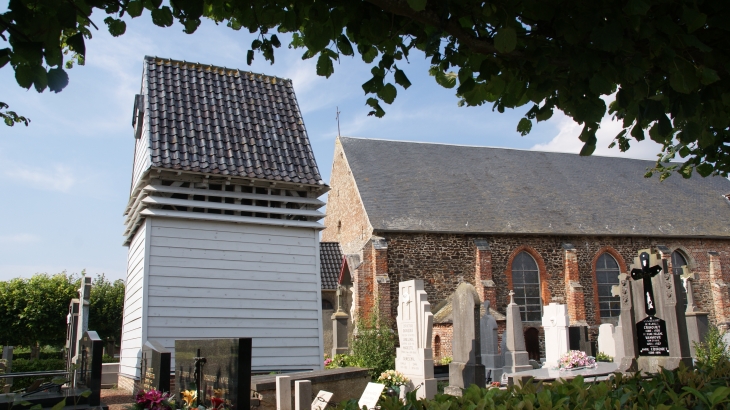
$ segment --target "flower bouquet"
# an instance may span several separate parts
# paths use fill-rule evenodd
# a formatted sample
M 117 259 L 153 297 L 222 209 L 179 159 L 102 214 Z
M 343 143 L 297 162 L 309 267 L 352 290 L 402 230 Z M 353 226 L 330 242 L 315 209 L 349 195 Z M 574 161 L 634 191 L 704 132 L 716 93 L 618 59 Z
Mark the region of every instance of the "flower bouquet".
M 387 370 L 381 374 L 376 381 L 383 384 L 386 386 L 386 390 L 385 394 L 391 396 L 398 396 L 400 393 L 400 386 L 404 385 L 410 382 L 410 379 L 401 373 L 395 370 Z
M 561 356 L 557 366 L 561 370 L 569 371 L 597 367 L 596 359 L 591 356 L 589 356 L 584 352 L 576 350 L 570 350 Z
M 147 391 L 140 390 L 136 397 L 136 404 L 132 408 L 136 410 L 173 410 L 175 407 L 170 397 L 169 393 L 164 393 L 155 389 L 151 389 Z

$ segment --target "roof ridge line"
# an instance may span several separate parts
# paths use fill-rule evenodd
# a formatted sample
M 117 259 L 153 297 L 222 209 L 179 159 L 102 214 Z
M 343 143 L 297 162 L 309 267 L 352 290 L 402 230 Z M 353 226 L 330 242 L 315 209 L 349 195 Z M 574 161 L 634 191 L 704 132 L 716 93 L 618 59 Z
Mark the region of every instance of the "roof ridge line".
M 366 140 L 401 143 L 410 143 L 434 145 L 441 145 L 458 147 L 479 148 L 484 148 L 527 152 L 553 154 L 562 154 L 567 155 L 580 156 L 580 153 L 575 153 L 556 151 L 546 151 L 530 149 L 506 147 L 500 147 L 480 145 L 460 144 L 424 141 L 404 140 L 397 140 L 382 138 L 352 137 L 340 136 L 340 138 L 359 140 Z M 592 154 L 588 157 L 593 157 L 630 160 L 649 162 L 653 163 L 656 161 L 650 160 L 615 156 L 599 155 Z
M 227 71 L 235 71 L 239 73 L 245 73 L 264 77 L 273 78 L 284 81 L 289 81 L 293 88 L 293 80 L 289 78 L 282 77 L 260 73 L 252 72 L 254 71 L 243 70 L 236 68 L 228 68 L 228 67 L 210 64 L 204 64 L 197 62 L 191 62 L 183 60 L 179 60 L 166 57 L 153 56 L 145 55 L 144 59 L 148 61 L 161 60 L 171 63 L 180 63 L 194 66 L 204 68 L 214 68 L 221 69 Z

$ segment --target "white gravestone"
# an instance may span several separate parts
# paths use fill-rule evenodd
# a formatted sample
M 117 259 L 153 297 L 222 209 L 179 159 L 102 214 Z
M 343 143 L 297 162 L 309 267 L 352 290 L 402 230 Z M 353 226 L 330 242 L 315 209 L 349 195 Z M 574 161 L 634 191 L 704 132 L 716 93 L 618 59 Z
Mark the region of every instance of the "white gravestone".
M 410 379 L 409 383 L 403 387 L 404 392 L 417 390 L 417 397 L 433 399 L 437 391 L 437 383 L 434 377 L 433 359 L 431 344 L 433 317 L 422 280 L 411 280 L 399 283 L 399 294 L 397 323 L 400 345 L 396 352 L 395 370 L 400 372 Z
M 291 385 L 290 376 L 276 376 L 276 410 L 292 410 L 292 404 Z
M 616 356 L 616 348 L 614 336 L 615 330 L 613 324 L 608 323 L 604 323 L 599 326 L 598 341 L 598 351 L 603 353 L 613 358 L 617 357 Z
M 382 393 L 385 387 L 386 386 L 382 384 L 369 382 L 367 386 L 358 402 L 358 408 L 361 409 L 365 407 L 369 410 L 375 409 Z
M 544 329 L 545 339 L 545 364 L 547 368 L 557 367 L 560 357 L 565 353 L 569 351 L 569 317 L 567 313 L 567 306 L 563 304 L 551 303 L 543 308 L 542 325 Z
M 311 405 L 311 410 L 325 410 L 327 406 L 333 395 L 333 393 L 322 390 L 320 390 L 317 395 L 313 401 Z
M 503 369 L 503 356 L 499 353 L 498 336 L 498 328 L 496 320 L 490 313 L 490 300 L 485 300 L 483 304 L 485 312 L 480 319 L 481 345 L 482 364 L 485 366 L 485 374 L 493 381 L 500 381 Z

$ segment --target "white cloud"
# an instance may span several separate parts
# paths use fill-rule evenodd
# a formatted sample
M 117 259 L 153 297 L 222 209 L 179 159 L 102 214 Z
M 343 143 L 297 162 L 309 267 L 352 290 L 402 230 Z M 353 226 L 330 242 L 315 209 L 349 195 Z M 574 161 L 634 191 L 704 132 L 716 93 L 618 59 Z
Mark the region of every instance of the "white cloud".
M 17 244 L 25 244 L 30 243 L 37 242 L 41 239 L 35 235 L 27 233 L 21 233 L 17 234 L 5 235 L 0 235 L 0 244 L 8 245 Z
M 607 116 L 600 122 L 600 127 L 596 134 L 598 141 L 594 155 L 640 159 L 655 160 L 663 146 L 649 139 L 639 142 L 632 139 L 629 151 L 621 152 L 618 147 L 608 148 L 616 136 L 622 129 L 622 123 Z M 549 122 L 553 122 L 558 130 L 558 134 L 547 143 L 534 145 L 531 150 L 575 153 L 579 153 L 584 144 L 578 139 L 583 127 L 561 112 L 557 112 Z
M 16 165 L 4 173 L 5 177 L 28 183 L 37 188 L 47 190 L 64 192 L 68 192 L 76 183 L 76 179 L 68 166 L 61 165 L 57 165 L 44 169 Z

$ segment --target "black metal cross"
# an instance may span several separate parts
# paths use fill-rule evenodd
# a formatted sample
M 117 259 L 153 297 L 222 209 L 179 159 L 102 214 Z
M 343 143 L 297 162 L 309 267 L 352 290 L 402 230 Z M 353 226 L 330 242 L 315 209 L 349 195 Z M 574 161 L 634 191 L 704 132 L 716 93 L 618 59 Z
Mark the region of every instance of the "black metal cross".
M 205 357 L 201 357 L 201 349 L 197 349 L 197 357 L 194 357 L 194 361 L 195 371 L 194 376 L 196 385 L 197 393 L 197 406 L 204 405 L 205 400 L 203 396 L 204 390 L 202 389 L 203 373 L 203 367 L 207 361 Z
M 653 288 L 651 279 L 662 271 L 661 267 L 657 265 L 649 268 L 650 256 L 647 252 L 642 252 L 639 256 L 641 267 L 641 269 L 632 269 L 631 274 L 632 279 L 636 280 L 643 279 L 645 310 L 646 314 L 653 317 L 656 313 L 656 306 L 653 292 Z

